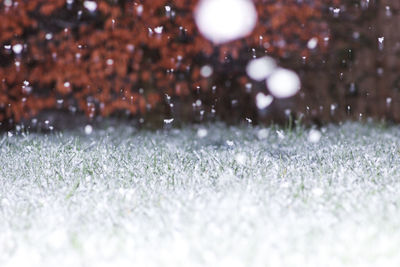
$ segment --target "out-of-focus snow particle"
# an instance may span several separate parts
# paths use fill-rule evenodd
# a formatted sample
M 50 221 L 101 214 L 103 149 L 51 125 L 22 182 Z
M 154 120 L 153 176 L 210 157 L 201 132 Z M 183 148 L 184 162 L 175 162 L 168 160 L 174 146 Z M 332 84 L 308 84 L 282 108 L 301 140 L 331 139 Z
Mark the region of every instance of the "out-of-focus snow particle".
M 392 98 L 388 97 L 387 96 L 386 101 L 387 106 L 391 106 L 390 105 L 392 101 Z
M 88 11 L 93 12 L 97 9 L 97 3 L 94 1 L 84 1 L 84 6 Z
M 84 129 L 86 135 L 90 135 L 93 131 L 93 127 L 90 125 L 86 125 Z
M 159 26 L 154 28 L 154 32 L 158 34 L 162 34 L 163 30 L 163 26 Z
M 51 40 L 53 38 L 53 34 L 51 33 L 46 33 L 45 38 L 47 40 Z
M 378 40 L 378 44 L 379 50 L 383 50 L 384 46 L 384 43 L 385 37 L 379 37 Z
M 333 10 L 333 15 L 335 18 L 339 17 L 340 11 L 341 11 L 340 8 L 333 8 L 332 12 Z
M 267 138 L 269 133 L 267 129 L 260 129 L 257 133 L 257 135 L 258 139 L 263 140 L 261 139 L 265 139 Z
M 310 39 L 307 44 L 308 49 L 312 50 L 316 48 L 318 44 L 318 38 L 314 37 Z
M 251 93 L 252 89 L 252 84 L 250 83 L 246 83 L 245 85 L 246 91 L 247 93 Z
M 210 77 L 213 73 L 213 68 L 211 66 L 207 65 L 203 66 L 200 70 L 201 77 L 202 75 L 205 79 L 206 78 Z
M 201 0 L 195 10 L 194 18 L 200 32 L 208 39 L 217 44 L 229 42 L 246 36 L 251 33 L 257 22 L 257 13 L 253 1 L 249 0 Z
M 279 68 L 271 74 L 268 78 L 266 82 L 269 90 L 274 97 L 279 98 L 287 98 L 292 96 L 296 94 L 300 89 L 301 83 L 299 78 L 297 74 L 293 71 L 287 69 Z
M 143 9 L 143 5 L 138 5 L 136 8 L 137 13 L 140 17 L 142 15 L 144 7 Z
M 64 82 L 64 87 L 68 87 L 66 88 L 70 87 L 70 82 Z
M 112 59 L 107 59 L 106 64 L 110 66 L 114 64 L 114 60 Z
M 268 76 L 272 74 L 276 67 L 276 63 L 275 62 L 271 57 L 266 56 L 261 58 L 251 60 L 247 65 L 246 70 L 247 74 L 251 79 L 259 81 L 265 80 Z
M 4 3 L 5 6 L 7 7 L 11 7 L 13 3 L 12 0 L 5 0 Z
M 315 143 L 319 142 L 322 135 L 321 132 L 315 129 L 311 129 L 308 135 L 308 141 L 314 143 Z
M 234 142 L 230 140 L 227 140 L 226 143 L 228 146 L 233 146 L 234 144 Z
M 126 47 L 129 52 L 133 52 L 135 48 L 136 47 L 132 44 L 128 44 Z
M 173 118 L 169 119 L 164 119 L 164 123 L 166 124 L 170 124 L 175 120 Z
M 32 91 L 32 87 L 30 85 L 29 81 L 26 81 L 26 79 L 23 83 L 22 89 L 25 94 L 30 94 Z
M 267 108 L 273 101 L 273 97 L 270 95 L 264 95 L 266 94 L 259 92 L 256 96 L 256 104 L 259 110 L 260 108 L 261 110 Z
M 198 128 L 197 135 L 199 138 L 203 138 L 207 136 L 208 134 L 208 133 L 207 129 L 204 128 L 200 128 L 199 130 Z
M 12 48 L 14 53 L 16 54 L 20 54 L 22 52 L 23 48 L 22 44 L 14 44 Z

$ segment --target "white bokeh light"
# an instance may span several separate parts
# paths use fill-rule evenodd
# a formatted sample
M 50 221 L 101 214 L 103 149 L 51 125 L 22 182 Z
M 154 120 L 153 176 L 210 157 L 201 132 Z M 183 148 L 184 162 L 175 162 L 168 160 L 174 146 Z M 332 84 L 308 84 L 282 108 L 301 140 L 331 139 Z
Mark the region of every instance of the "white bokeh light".
M 194 16 L 199 31 L 208 39 L 212 41 L 213 43 L 218 44 L 229 42 L 246 36 L 251 33 L 257 22 L 257 13 L 254 4 L 251 0 L 201 0 L 196 8 Z
M 318 44 L 318 38 L 314 37 L 310 39 L 307 44 L 308 49 L 312 50 L 316 48 Z
M 296 94 L 300 90 L 301 84 L 300 80 L 297 74 L 293 71 L 287 69 L 279 68 L 271 74 L 268 78 L 266 83 L 269 90 L 272 95 L 277 98 L 287 98 L 292 96 Z
M 266 95 L 260 92 L 256 96 L 256 104 L 259 109 L 264 109 L 268 107 L 273 101 L 273 97 L 270 95 Z
M 322 136 L 321 132 L 320 131 L 315 129 L 311 129 L 308 135 L 308 141 L 312 143 L 318 143 L 320 140 Z
M 14 44 L 12 48 L 15 54 L 19 54 L 22 53 L 23 47 L 23 45 L 21 44 Z
M 202 77 L 206 78 L 210 77 L 213 73 L 213 68 L 211 66 L 207 65 L 204 66 L 200 69 L 200 73 Z
M 275 60 L 270 57 L 266 56 L 261 58 L 251 60 L 248 64 L 246 68 L 247 75 L 252 79 L 257 81 L 261 81 L 266 79 L 268 76 L 272 74 L 276 67 L 276 65 Z
M 87 10 L 91 12 L 95 12 L 97 8 L 97 3 L 94 1 L 84 1 L 84 6 Z

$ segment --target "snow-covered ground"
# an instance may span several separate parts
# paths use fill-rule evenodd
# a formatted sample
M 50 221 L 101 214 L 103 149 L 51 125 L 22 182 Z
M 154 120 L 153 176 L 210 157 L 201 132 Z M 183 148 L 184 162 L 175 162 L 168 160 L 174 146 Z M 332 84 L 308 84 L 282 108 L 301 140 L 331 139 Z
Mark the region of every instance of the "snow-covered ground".
M 250 267 L 256 266 L 400 266 L 400 128 L 348 123 L 341 126 L 330 126 L 318 132 L 303 129 L 283 130 L 276 128 L 227 127 L 219 124 L 156 132 L 142 131 L 126 126 L 97 130 L 86 136 L 83 130 L 45 136 L 36 134 L 0 137 L 0 266 L 184 266 Z

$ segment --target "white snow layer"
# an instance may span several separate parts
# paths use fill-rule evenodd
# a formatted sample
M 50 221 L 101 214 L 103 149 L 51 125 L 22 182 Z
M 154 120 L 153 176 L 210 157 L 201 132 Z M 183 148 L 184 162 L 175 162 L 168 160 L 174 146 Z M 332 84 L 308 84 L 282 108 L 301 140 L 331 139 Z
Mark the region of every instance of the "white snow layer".
M 320 136 L 309 143 L 309 131 L 301 128 L 286 130 L 272 128 L 229 127 L 214 124 L 205 126 L 154 132 L 137 130 L 124 126 L 102 130 L 94 129 L 89 135 L 83 128 L 79 133 L 67 132 L 45 136 L 33 134 L 29 135 L 7 134 L 0 137 L 0 266 L 208 266 L 400 266 L 400 193 L 400 128 L 377 125 L 345 124 L 320 129 Z

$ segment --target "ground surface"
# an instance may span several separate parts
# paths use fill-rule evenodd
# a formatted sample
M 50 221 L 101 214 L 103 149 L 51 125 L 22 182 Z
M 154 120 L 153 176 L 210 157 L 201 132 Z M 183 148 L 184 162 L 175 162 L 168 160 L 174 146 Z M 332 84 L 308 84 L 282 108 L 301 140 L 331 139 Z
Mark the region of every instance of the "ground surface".
M 309 130 L 300 129 L 286 130 L 242 127 L 230 128 L 220 125 L 208 125 L 205 129 L 194 127 L 177 130 L 153 132 L 138 131 L 127 126 L 96 131 L 86 136 L 83 131 L 51 135 L 0 136 L 0 266 L 230 266 L 400 266 L 400 128 L 372 125 L 346 124 L 342 126 L 330 126 L 321 130 L 322 136 L 318 143 L 310 142 Z

